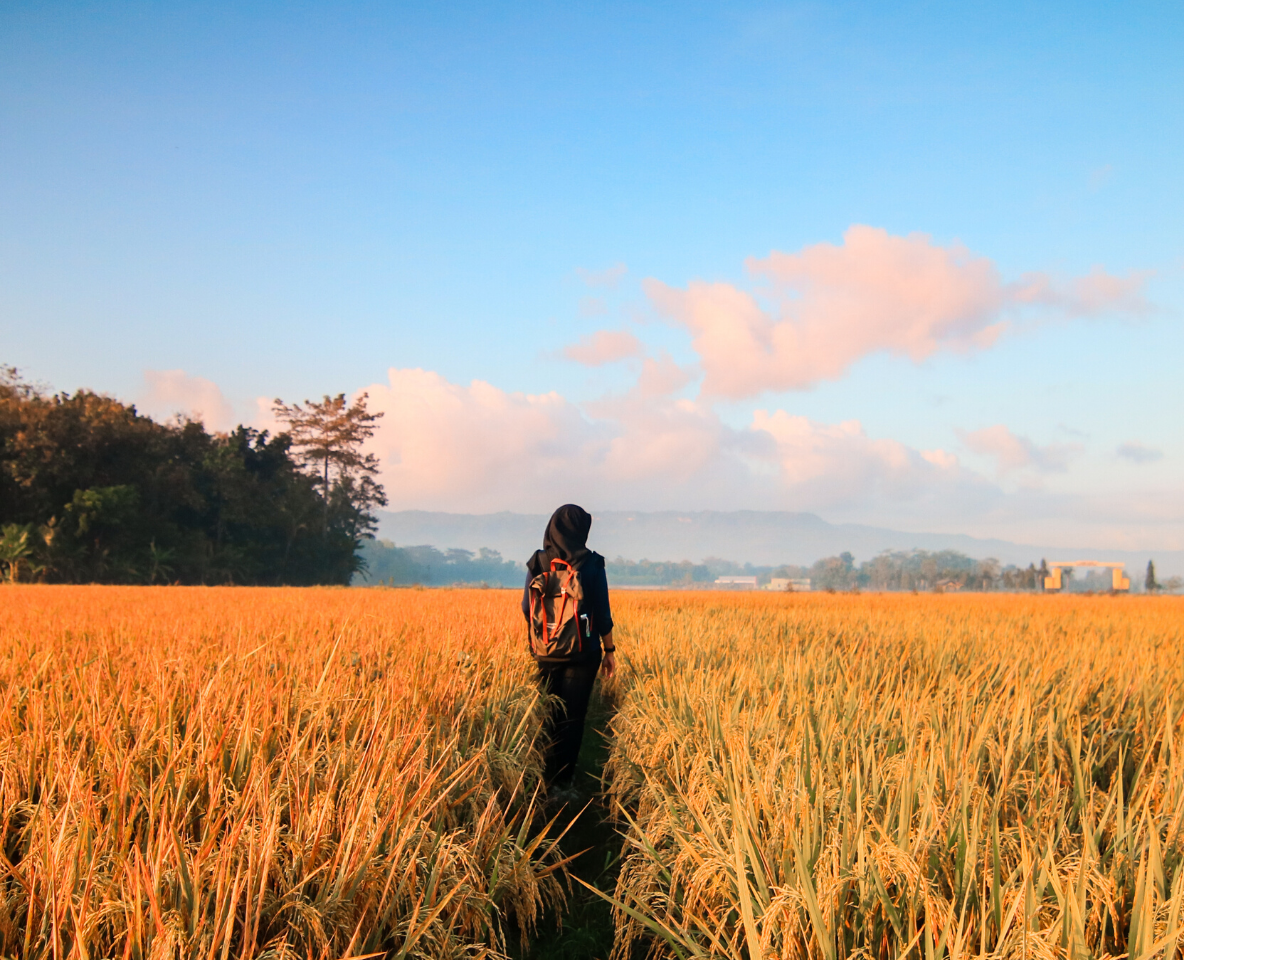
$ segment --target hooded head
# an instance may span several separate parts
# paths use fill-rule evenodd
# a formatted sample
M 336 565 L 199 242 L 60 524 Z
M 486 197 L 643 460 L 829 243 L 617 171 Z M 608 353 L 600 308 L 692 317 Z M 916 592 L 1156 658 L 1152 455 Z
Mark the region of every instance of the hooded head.
M 592 521 L 591 515 L 578 505 L 568 504 L 559 507 L 552 515 L 544 532 L 543 548 L 549 560 L 559 558 L 577 566 L 590 553 L 586 544 Z M 536 552 L 529 562 L 530 569 L 534 570 L 538 560 Z

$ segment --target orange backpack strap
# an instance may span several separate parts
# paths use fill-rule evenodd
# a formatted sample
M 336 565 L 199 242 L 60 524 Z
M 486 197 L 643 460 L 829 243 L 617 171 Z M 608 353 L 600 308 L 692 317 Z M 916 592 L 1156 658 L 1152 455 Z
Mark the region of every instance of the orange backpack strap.
M 560 558 L 553 558 L 551 562 L 551 569 L 553 573 L 556 569 L 557 565 L 563 567 L 572 580 L 575 574 L 571 565 L 566 561 Z M 560 607 L 557 613 L 557 623 L 562 623 L 569 600 L 567 594 L 562 593 L 560 599 Z M 575 605 L 575 615 L 576 613 L 576 603 Z
M 564 568 L 569 574 L 571 580 L 576 579 L 577 573 L 569 562 L 560 558 L 552 558 L 550 568 L 553 573 L 556 568 L 557 564 Z M 569 596 L 562 594 L 560 609 L 557 618 L 557 623 L 562 623 L 564 614 L 569 602 Z M 574 598 L 574 617 L 575 629 L 580 631 L 581 626 L 578 622 L 579 604 Z M 547 619 L 545 613 L 545 598 L 544 601 L 544 642 L 549 642 L 546 624 Z M 579 634 L 578 646 L 581 650 L 581 635 Z

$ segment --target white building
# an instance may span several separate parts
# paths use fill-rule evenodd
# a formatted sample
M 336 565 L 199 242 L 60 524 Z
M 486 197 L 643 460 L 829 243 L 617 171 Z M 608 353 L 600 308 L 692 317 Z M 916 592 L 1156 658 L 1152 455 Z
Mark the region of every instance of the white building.
M 754 576 L 721 576 L 716 579 L 715 584 L 718 587 L 728 587 L 744 589 L 755 589 L 758 585 L 758 579 Z

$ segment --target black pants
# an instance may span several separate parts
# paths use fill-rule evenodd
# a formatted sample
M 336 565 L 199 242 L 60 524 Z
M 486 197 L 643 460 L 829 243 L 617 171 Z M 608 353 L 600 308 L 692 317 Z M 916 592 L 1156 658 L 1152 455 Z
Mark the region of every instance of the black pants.
M 551 742 L 546 760 L 545 779 L 549 785 L 568 785 L 572 780 L 584 733 L 586 715 L 594 682 L 601 660 L 597 658 L 583 662 L 563 663 L 537 663 L 543 690 L 558 699 L 552 703 L 545 730 Z

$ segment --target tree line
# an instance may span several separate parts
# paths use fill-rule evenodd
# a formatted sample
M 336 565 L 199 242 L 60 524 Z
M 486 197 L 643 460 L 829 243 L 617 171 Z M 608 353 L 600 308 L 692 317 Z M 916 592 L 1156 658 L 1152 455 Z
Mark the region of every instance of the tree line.
M 483 547 L 476 552 L 458 548 L 439 549 L 431 545 L 399 547 L 391 541 L 368 540 L 361 545 L 360 552 L 366 566 L 353 582 L 364 585 L 484 585 L 498 587 L 523 587 L 526 570 L 524 563 L 504 559 L 498 551 Z M 688 561 L 634 561 L 619 557 L 606 560 L 609 582 L 615 586 L 680 586 L 709 585 L 718 576 L 732 574 L 768 577 L 776 568 L 772 566 L 756 566 L 712 558 L 699 563 Z
M 885 551 L 857 566 L 848 553 L 819 560 L 810 567 L 779 567 L 772 576 L 794 578 L 809 578 L 814 590 L 845 591 L 862 589 L 895 591 L 1041 591 L 1050 571 L 1046 560 L 1024 567 L 1000 562 L 997 558 L 976 559 L 954 550 L 932 552 L 918 549 L 910 551 Z M 1089 592 L 1111 592 L 1111 570 L 1105 569 L 1078 573 L 1067 567 L 1064 571 L 1064 591 Z M 1163 582 L 1156 581 L 1153 561 L 1148 563 L 1144 588 L 1146 592 L 1182 591 L 1182 577 L 1171 577 Z
M 388 586 L 416 584 L 442 586 L 455 584 L 484 585 L 494 587 L 522 587 L 526 568 L 512 560 L 504 560 L 498 551 L 482 547 L 478 552 L 458 548 L 438 549 L 430 545 L 398 547 L 391 541 L 367 539 L 361 544 L 359 554 L 364 566 L 352 582 L 358 585 L 381 585 Z
M 291 406 L 277 399 L 273 412 L 287 429 L 274 433 L 241 425 L 224 433 L 208 431 L 200 421 L 181 416 L 162 424 L 111 397 L 86 390 L 56 394 L 24 381 L 14 367 L 0 367 L 0 574 L 9 581 L 290 585 L 347 584 L 362 565 L 358 545 L 376 529 L 375 508 L 387 504 L 375 457 L 360 450 L 382 414 L 369 412 L 364 394 L 349 404 L 344 394 Z
M 1049 572 L 1044 560 L 1038 569 L 1033 563 L 1022 569 L 1014 565 L 1002 565 L 997 558 L 976 559 L 954 550 L 934 551 L 914 550 L 910 551 L 885 551 L 855 568 L 849 555 L 817 561 L 810 574 L 817 589 L 926 590 L 1038 590 Z
M 991 559 L 978 560 L 953 550 L 935 552 L 915 551 L 884 552 L 859 565 L 849 552 L 819 560 L 812 565 L 752 565 L 709 556 L 701 562 L 634 560 L 618 557 L 606 560 L 610 585 L 621 587 L 710 587 L 719 576 L 754 576 L 762 587 L 773 578 L 809 579 L 813 590 L 842 592 L 858 590 L 1039 590 L 1048 571 L 1046 563 L 1020 568 Z M 369 540 L 360 549 L 367 566 L 355 582 L 364 584 L 405 585 L 485 584 L 489 586 L 522 587 L 525 571 L 523 564 L 503 559 L 499 552 L 484 547 L 477 552 L 454 548 L 443 550 L 430 546 L 397 547 L 393 542 Z
M 1022 568 L 993 558 L 976 559 L 954 550 L 935 551 L 885 551 L 859 564 L 849 552 L 819 560 L 811 565 L 756 565 L 709 557 L 701 562 L 633 560 L 619 557 L 607 560 L 609 583 L 619 587 L 711 587 L 720 576 L 754 576 L 762 587 L 773 578 L 808 579 L 813 590 L 837 592 L 862 591 L 1041 591 L 1050 572 L 1046 560 Z M 425 585 L 482 584 L 499 587 L 522 587 L 525 571 L 523 564 L 503 559 L 499 552 L 481 547 L 478 553 L 456 548 L 441 550 L 431 546 L 399 547 L 388 541 L 368 541 L 360 547 L 367 564 L 356 583 L 391 585 Z M 1064 590 L 1110 592 L 1111 570 L 1081 572 L 1064 571 Z M 1147 569 L 1145 592 L 1183 589 L 1180 576 L 1157 582 L 1152 562 Z

